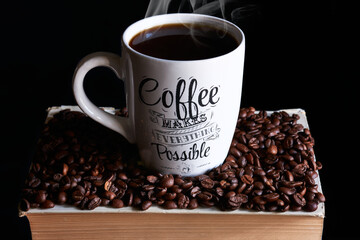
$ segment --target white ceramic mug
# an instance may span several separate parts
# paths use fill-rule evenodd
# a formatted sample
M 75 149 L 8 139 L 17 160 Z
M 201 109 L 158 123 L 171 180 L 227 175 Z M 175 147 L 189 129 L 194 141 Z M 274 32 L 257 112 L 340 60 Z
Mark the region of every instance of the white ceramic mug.
M 226 157 L 230 146 L 236 125 L 240 105 L 242 86 L 245 44 L 244 34 L 237 26 L 225 20 L 211 16 L 196 14 L 168 14 L 146 18 L 133 24 L 126 29 L 122 38 L 122 57 L 112 53 L 100 52 L 90 54 L 80 61 L 75 71 L 73 81 L 73 89 L 76 100 L 81 109 L 90 117 L 109 128 L 121 134 L 131 143 L 136 143 L 142 160 L 145 166 L 163 173 L 178 174 L 184 176 L 193 176 L 201 174 L 221 164 Z M 130 40 L 139 32 L 160 25 L 175 23 L 195 23 L 208 24 L 214 27 L 226 28 L 228 32 L 239 44 L 236 49 L 224 55 L 212 58 L 200 60 L 181 61 L 161 59 L 142 54 L 133 49 L 129 45 Z M 129 117 L 115 116 L 105 112 L 93 104 L 86 96 L 83 86 L 84 77 L 89 70 L 99 66 L 110 67 L 125 84 L 126 99 Z

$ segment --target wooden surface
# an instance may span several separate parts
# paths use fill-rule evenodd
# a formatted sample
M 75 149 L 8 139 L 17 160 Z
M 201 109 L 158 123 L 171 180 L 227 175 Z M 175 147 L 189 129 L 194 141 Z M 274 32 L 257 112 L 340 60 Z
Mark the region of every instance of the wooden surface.
M 323 218 L 317 217 L 280 215 L 276 216 L 272 215 L 247 215 L 209 214 L 205 215 L 193 214 L 144 214 L 124 213 L 120 214 L 116 213 L 94 213 L 90 214 L 86 213 L 33 213 L 27 215 L 30 223 L 33 240 L 44 239 L 50 240 L 53 239 L 216 239 L 229 240 L 233 239 L 276 240 L 301 240 L 305 239 L 310 240 L 321 240 L 323 225 Z

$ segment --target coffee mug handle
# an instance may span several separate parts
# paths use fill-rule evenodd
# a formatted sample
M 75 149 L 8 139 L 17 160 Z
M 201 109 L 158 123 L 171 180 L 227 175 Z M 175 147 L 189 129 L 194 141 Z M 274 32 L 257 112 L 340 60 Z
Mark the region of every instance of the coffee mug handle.
M 133 109 L 129 109 L 129 118 L 113 115 L 102 110 L 90 101 L 85 93 L 83 85 L 84 79 L 87 72 L 96 67 L 101 66 L 108 67 L 113 70 L 118 77 L 125 76 L 124 71 L 122 64 L 122 58 L 116 54 L 105 52 L 97 52 L 88 55 L 81 60 L 78 64 L 73 77 L 73 92 L 76 100 L 80 108 L 90 117 L 101 124 L 119 133 L 127 139 L 131 143 L 135 143 L 134 131 L 131 117 L 132 115 Z M 132 97 L 131 91 L 129 89 L 125 89 L 126 94 L 127 98 L 131 101 Z M 129 85 L 125 83 L 125 87 L 129 88 Z

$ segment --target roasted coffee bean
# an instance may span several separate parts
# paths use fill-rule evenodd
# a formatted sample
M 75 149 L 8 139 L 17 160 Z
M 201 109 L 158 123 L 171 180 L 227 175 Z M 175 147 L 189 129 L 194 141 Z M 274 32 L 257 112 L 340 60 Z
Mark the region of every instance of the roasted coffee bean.
M 202 201 L 210 201 L 212 198 L 212 194 L 209 192 L 204 191 L 204 192 L 199 193 L 197 196 L 198 199 Z
M 272 145 L 268 147 L 267 152 L 268 154 L 275 155 L 278 153 L 278 149 L 276 145 Z
M 207 179 L 203 179 L 201 182 L 201 186 L 206 189 L 212 189 L 214 186 L 214 181 L 212 179 L 208 178 Z
M 64 176 L 67 175 L 68 170 L 69 168 L 67 164 L 65 163 L 63 163 L 62 173 Z
M 163 205 L 162 206 L 166 209 L 176 209 L 178 207 L 176 203 L 173 201 L 165 201 Z
M 56 160 L 58 160 L 62 159 L 67 156 L 68 156 L 69 152 L 66 150 L 61 150 L 57 152 L 54 157 L 55 157 Z
M 229 190 L 235 190 L 237 188 L 238 184 L 238 179 L 234 177 L 230 177 L 229 176 L 228 181 L 229 185 L 228 183 L 227 188 Z
M 294 161 L 294 157 L 288 154 L 285 154 L 280 156 L 282 160 L 283 159 L 286 161 L 290 161 L 288 162 L 293 161 Z
M 100 198 L 97 196 L 94 197 L 89 201 L 87 209 L 88 208 L 90 210 L 94 209 L 99 206 L 100 206 L 101 202 L 101 198 Z
M 89 201 L 89 198 L 85 196 L 80 202 L 78 205 L 79 208 L 83 210 L 87 208 L 86 207 Z
M 124 207 L 124 202 L 120 199 L 113 199 L 111 202 L 111 206 L 115 208 L 120 208 Z
M 248 196 L 244 194 L 238 194 L 235 196 L 239 196 L 237 197 L 239 198 L 241 203 L 247 203 L 248 201 Z
M 298 191 L 301 196 L 304 196 L 306 194 L 307 190 L 308 189 L 304 186 L 302 186 Z
M 279 183 L 284 186 L 290 188 L 298 187 L 303 185 L 303 182 L 301 181 L 282 181 Z
M 239 208 L 242 204 L 247 202 L 248 200 L 247 196 L 243 194 L 236 194 L 235 192 L 231 191 L 225 195 L 226 202 L 225 203 L 226 205 L 224 206 L 230 209 L 230 210 L 234 210 Z
M 156 200 L 156 204 L 159 206 L 163 205 L 165 202 L 165 200 L 161 198 L 157 198 Z
M 266 210 L 269 211 L 274 212 L 278 210 L 278 206 L 275 204 L 271 203 L 266 205 Z
M 127 173 L 121 172 L 119 173 L 118 174 L 118 178 L 124 181 L 128 180 L 128 178 L 126 174 Z
M 258 181 L 254 182 L 254 189 L 258 190 L 262 190 L 266 187 L 265 186 L 261 181 Z
M 275 202 L 277 206 L 281 206 L 280 207 L 285 205 L 285 202 L 281 199 L 277 199 Z
M 229 187 L 230 184 L 225 180 L 221 180 L 219 183 L 219 184 L 222 189 L 226 189 L 228 185 Z
M 45 190 L 39 190 L 36 195 L 35 198 L 35 202 L 40 204 L 46 201 L 47 194 Z
M 248 161 L 246 156 L 250 156 L 252 157 L 247 157 L 249 158 L 251 158 L 251 161 L 253 161 L 253 159 L 252 155 L 251 154 L 247 154 L 249 155 L 241 156 L 239 157 L 237 161 L 238 165 L 243 168 L 246 166 Z
M 71 188 L 71 180 L 69 176 L 64 176 L 61 180 L 59 184 L 60 184 L 60 190 L 63 191 L 67 190 Z
M 24 198 L 22 200 L 21 198 L 20 204 L 20 208 L 22 211 L 26 211 L 30 210 L 30 205 L 29 201 Z
M 215 189 L 215 191 L 216 195 L 220 197 L 224 196 L 224 190 L 222 188 L 218 187 Z
M 236 192 L 232 191 L 230 191 L 226 193 L 225 198 L 229 198 L 235 196 L 236 194 Z
M 50 200 L 46 200 L 42 203 L 41 203 L 40 207 L 43 208 L 52 208 L 56 205 Z
M 302 207 L 305 206 L 306 202 L 305 198 L 299 193 L 294 193 L 296 194 L 292 195 L 292 197 L 294 201 L 295 204 Z
M 228 155 L 225 160 L 227 162 L 236 162 L 236 158 L 232 155 Z
M 188 189 L 193 186 L 193 182 L 190 180 L 186 181 L 184 181 L 184 183 L 180 186 L 184 189 Z
M 304 207 L 302 208 L 306 211 L 311 212 L 316 211 L 318 207 L 318 203 L 314 201 L 308 201 Z
M 248 184 L 248 185 L 252 184 L 254 180 L 253 179 L 250 175 L 246 174 L 242 176 L 241 179 L 242 182 Z
M 152 175 L 148 175 L 146 178 L 148 182 L 154 184 L 158 179 L 156 176 Z
M 230 197 L 229 197 L 226 202 L 227 207 L 232 210 L 238 209 L 241 205 L 241 203 L 238 197 L 234 196 Z
M 161 197 L 165 195 L 167 191 L 167 188 L 161 187 L 156 187 L 155 191 L 156 193 L 156 197 Z
M 280 176 L 281 170 L 278 170 L 273 169 L 269 170 L 266 174 L 266 176 L 270 179 L 275 179 L 277 182 L 280 178 Z
M 179 208 L 183 209 L 188 207 L 190 201 L 188 196 L 187 196 L 183 194 L 179 194 L 178 196 L 178 200 L 177 202 L 178 208 Z
M 263 176 L 267 175 L 266 174 L 266 172 L 261 168 L 256 168 L 258 169 L 254 170 L 254 175 Z
M 36 188 L 41 184 L 41 180 L 35 177 L 33 178 L 29 181 L 28 186 L 32 188 Z
M 229 162 L 225 162 L 222 166 L 221 164 L 220 170 L 224 172 L 230 170 L 231 168 L 231 166 Z
M 286 180 L 290 181 L 294 181 L 294 178 L 291 172 L 287 170 L 284 171 Z
M 316 163 L 317 167 L 317 170 L 321 170 L 322 168 L 322 163 L 317 161 Z
M 177 194 L 176 193 L 168 192 L 162 197 L 166 200 L 174 200 L 176 198 Z
M 274 202 L 278 200 L 280 196 L 278 193 L 268 193 L 270 194 L 263 195 L 263 198 L 268 202 Z
M 197 195 L 201 193 L 201 191 L 200 187 L 196 186 L 195 187 L 191 189 L 190 194 L 192 198 L 193 196 L 193 198 L 197 196 Z
M 107 191 L 103 192 L 102 196 L 106 199 L 111 200 L 113 200 L 116 196 L 116 194 L 114 192 L 110 191 Z
M 182 186 L 185 182 L 185 181 L 181 176 L 178 176 L 174 177 L 174 184 L 180 186 Z
M 160 180 L 160 186 L 163 187 L 169 188 L 173 186 L 174 184 L 174 179 L 173 175 L 169 175 L 167 174 L 163 176 Z
M 291 195 L 295 194 L 296 190 L 295 188 L 291 187 L 281 187 L 280 186 L 279 191 L 287 195 Z
M 213 201 L 200 201 L 200 204 L 201 206 L 209 208 L 215 206 L 215 202 Z
M 311 201 L 314 200 L 316 195 L 315 194 L 315 193 L 308 191 L 307 191 L 304 196 L 307 201 Z
M 244 175 L 249 175 L 245 177 L 247 178 L 245 179 L 249 178 L 249 181 L 251 181 L 251 178 L 250 180 L 249 176 L 252 178 L 254 174 L 254 168 L 253 164 L 249 164 L 251 165 L 248 165 L 244 168 L 245 172 L 244 170 Z
M 156 199 L 157 199 L 155 195 L 155 191 L 153 190 L 149 190 L 151 191 L 147 192 L 147 195 L 148 199 L 152 201 L 156 201 Z
M 316 198 L 321 202 L 325 202 L 325 197 L 322 193 L 318 192 L 316 193 L 315 194 Z
M 129 188 L 130 187 L 134 189 L 137 189 L 142 187 L 143 183 L 143 181 L 139 179 L 133 179 L 129 182 L 128 186 L 129 184 Z M 121 181 L 120 179 L 119 181 Z
M 227 179 L 228 178 L 228 174 L 225 172 L 223 172 L 218 175 L 218 179 L 223 180 Z
M 126 204 L 128 206 L 132 206 L 134 197 L 133 191 L 130 191 L 126 192 L 126 193 L 122 199 L 123 199 L 125 205 Z
M 192 200 L 191 198 L 188 205 L 188 209 L 194 209 L 198 208 L 198 202 L 196 198 L 192 198 Z
M 102 197 L 100 206 L 108 206 L 110 202 L 110 200 L 105 198 L 103 198 Z
M 283 147 L 286 149 L 291 149 L 293 146 L 293 138 L 290 136 L 289 136 L 285 138 L 283 143 Z
M 115 185 L 119 188 L 126 190 L 128 187 L 127 183 L 120 179 L 118 179 L 115 181 Z M 143 185 L 143 181 L 139 179 L 135 179 L 137 180 L 131 181 L 134 188 L 137 188 Z
M 77 201 L 81 201 L 84 197 L 85 190 L 83 191 L 82 191 L 79 189 L 75 190 L 72 194 L 72 198 L 75 202 Z
M 255 197 L 254 196 L 252 200 L 255 204 L 262 205 L 266 204 L 267 201 L 261 196 L 256 196 Z
M 64 204 L 67 200 L 67 196 L 66 192 L 62 191 L 63 192 L 59 192 L 57 198 L 57 203 L 60 204 Z
M 142 201 L 141 208 L 142 210 L 146 210 L 150 208 L 152 206 L 152 202 L 148 200 L 147 200 L 143 202 Z
M 231 156 L 236 157 L 234 158 L 239 158 L 242 154 L 240 150 L 236 147 L 230 147 L 229 154 L 230 152 Z
M 310 187 L 308 187 L 307 190 L 316 194 L 317 192 L 318 194 L 318 189 L 317 191 L 318 186 L 316 185 Z
M 237 149 L 243 153 L 246 153 L 250 151 L 248 147 L 244 144 L 240 143 L 239 142 L 236 146 Z M 234 155 L 235 157 L 237 156 L 235 155 Z
M 307 169 L 307 166 L 304 164 L 299 164 L 295 166 L 292 172 L 298 176 L 304 176 L 305 173 Z
M 134 195 L 136 196 L 134 196 L 132 206 L 139 206 L 141 207 L 142 200 L 141 197 L 142 196 L 146 195 L 142 192 L 140 192 L 140 194 L 141 196 Z
M 280 131 L 281 130 L 277 127 L 274 128 L 273 128 L 269 131 L 268 136 L 268 137 L 272 137 L 277 135 Z
M 154 185 L 146 184 L 147 185 L 143 185 L 142 188 L 143 190 L 148 191 L 152 190 L 156 187 Z

